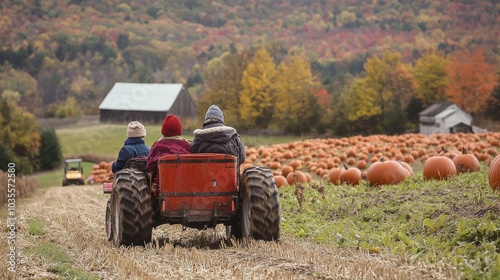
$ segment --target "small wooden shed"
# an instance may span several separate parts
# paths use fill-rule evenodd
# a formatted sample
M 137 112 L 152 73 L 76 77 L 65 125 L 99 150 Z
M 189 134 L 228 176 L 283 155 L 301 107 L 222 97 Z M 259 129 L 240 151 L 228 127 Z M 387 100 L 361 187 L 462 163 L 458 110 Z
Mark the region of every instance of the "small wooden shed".
M 432 104 L 423 111 L 419 113 L 420 129 L 420 133 L 426 135 L 438 133 L 448 133 L 469 132 L 473 132 L 473 117 L 461 109 L 454 103 L 447 101 L 439 101 Z
M 181 118 L 191 118 L 196 116 L 196 109 L 192 98 L 186 88 L 181 84 L 147 83 L 116 83 L 103 100 L 99 106 L 100 116 L 100 122 L 126 123 L 135 120 L 145 123 L 161 123 L 167 114 L 174 114 Z

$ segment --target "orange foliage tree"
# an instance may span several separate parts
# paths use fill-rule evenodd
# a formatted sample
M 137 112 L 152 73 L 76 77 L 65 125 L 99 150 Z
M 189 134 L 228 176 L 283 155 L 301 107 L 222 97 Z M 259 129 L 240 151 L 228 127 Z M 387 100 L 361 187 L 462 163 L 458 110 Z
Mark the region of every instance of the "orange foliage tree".
M 474 51 L 465 49 L 456 52 L 451 58 L 448 70 L 449 72 L 449 79 L 446 90 L 452 101 L 471 114 L 480 113 L 486 110 L 488 104 L 492 97 L 493 90 L 497 82 L 495 72 L 494 65 L 488 63 L 485 59 L 482 48 Z

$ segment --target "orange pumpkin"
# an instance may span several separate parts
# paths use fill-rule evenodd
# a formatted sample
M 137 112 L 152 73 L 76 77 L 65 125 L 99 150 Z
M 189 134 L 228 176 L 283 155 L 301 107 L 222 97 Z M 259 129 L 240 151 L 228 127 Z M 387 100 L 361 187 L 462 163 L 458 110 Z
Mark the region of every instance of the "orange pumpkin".
M 496 190 L 500 190 L 500 154 L 493 159 L 493 160 L 490 165 L 488 175 L 489 184 L 492 189 L 496 191 Z
M 328 174 L 327 176 L 329 181 L 333 184 L 335 185 L 339 185 L 340 183 L 340 174 L 342 173 L 342 169 L 340 168 L 332 168 Z
M 377 162 L 371 164 L 367 170 L 366 179 L 369 182 L 371 186 L 375 186 L 396 184 L 401 182 L 407 177 L 409 173 L 399 162 L 392 160 L 386 160 L 382 158 Z
M 295 171 L 289 173 L 286 178 L 289 185 L 294 185 L 295 183 L 296 182 L 305 183 L 307 182 L 307 178 L 305 174 L 303 172 L 299 171 Z
M 423 171 L 423 176 L 425 180 L 435 179 L 440 180 L 455 176 L 457 172 L 455 165 L 452 160 L 448 157 L 443 155 L 444 156 L 434 156 L 430 157 L 425 161 Z
M 276 185 L 278 188 L 284 186 L 288 185 L 288 182 L 286 178 L 282 175 L 275 175 L 274 177 L 276 184 Z
M 361 169 L 365 169 L 367 167 L 367 163 L 366 160 L 359 160 L 356 165 L 356 167 L 360 169 L 361 171 Z
M 289 173 L 294 171 L 294 168 L 292 166 L 288 165 L 284 165 L 281 170 L 282 175 L 286 178 Z
M 407 176 L 409 177 L 413 176 L 414 173 L 412 168 L 407 162 L 403 161 L 399 161 L 399 162 L 402 166 L 404 168 L 407 170 L 409 175 Z
M 475 155 L 467 153 L 467 149 L 463 146 L 462 153 L 463 154 L 460 154 L 456 155 L 453 159 L 456 169 L 458 173 L 473 172 L 479 171 L 480 168 L 480 164 L 478 159 Z
M 341 183 L 345 183 L 351 185 L 357 185 L 361 182 L 362 178 L 361 172 L 359 168 L 355 167 L 352 167 L 348 168 L 348 167 L 344 165 L 345 170 L 342 170 L 342 171 L 339 178 Z

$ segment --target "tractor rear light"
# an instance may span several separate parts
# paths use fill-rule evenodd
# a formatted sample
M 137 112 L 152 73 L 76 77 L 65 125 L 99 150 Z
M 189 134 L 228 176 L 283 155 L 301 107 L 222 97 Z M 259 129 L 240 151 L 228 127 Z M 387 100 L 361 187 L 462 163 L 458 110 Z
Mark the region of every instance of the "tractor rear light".
M 166 203 L 164 199 L 162 202 L 162 212 L 165 212 L 166 210 Z
M 234 212 L 235 211 L 235 207 L 234 200 L 232 200 L 231 203 L 231 211 Z
M 108 194 L 110 194 L 112 192 L 113 184 L 114 183 L 109 182 L 107 183 L 103 183 L 103 193 Z

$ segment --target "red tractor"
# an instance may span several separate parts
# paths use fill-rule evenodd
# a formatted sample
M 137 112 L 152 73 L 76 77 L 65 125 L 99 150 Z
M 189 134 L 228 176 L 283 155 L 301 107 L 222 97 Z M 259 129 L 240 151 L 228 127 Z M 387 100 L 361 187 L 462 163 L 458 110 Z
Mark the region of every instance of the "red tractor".
M 158 163 L 158 184 L 153 184 L 153 180 L 145 170 L 147 158 L 137 158 L 130 160 L 125 168 L 114 175 L 114 181 L 103 185 L 104 193 L 111 194 L 106 211 L 106 232 L 108 240 L 117 246 L 143 245 L 152 241 L 152 228 L 164 224 L 179 224 L 186 228 L 206 229 L 221 224 L 225 224 L 228 237 L 232 235 L 236 238 L 251 238 L 269 241 L 278 241 L 280 233 L 280 208 L 276 184 L 272 172 L 266 167 L 249 167 L 240 174 L 238 169 L 237 158 L 231 155 L 204 153 L 200 154 L 168 155 L 161 157 Z

